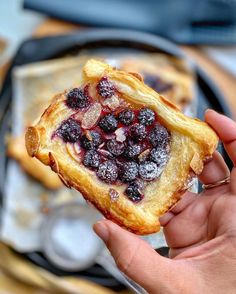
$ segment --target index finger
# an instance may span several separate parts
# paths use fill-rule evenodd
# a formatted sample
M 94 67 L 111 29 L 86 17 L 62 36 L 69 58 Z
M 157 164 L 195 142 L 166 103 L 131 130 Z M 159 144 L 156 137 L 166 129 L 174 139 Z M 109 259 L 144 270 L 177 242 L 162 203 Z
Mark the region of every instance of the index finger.
M 236 165 L 236 123 L 231 119 L 223 115 L 218 113 L 213 110 L 207 110 L 205 114 L 205 119 L 208 124 L 213 128 L 218 135 L 224 146 L 226 150 L 234 165 L 235 167 Z

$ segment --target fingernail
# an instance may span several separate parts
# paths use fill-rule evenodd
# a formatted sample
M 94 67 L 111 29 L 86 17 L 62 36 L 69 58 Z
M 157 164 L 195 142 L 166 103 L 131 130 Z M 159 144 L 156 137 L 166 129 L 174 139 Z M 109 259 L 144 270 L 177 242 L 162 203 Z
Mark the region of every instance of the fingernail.
M 104 243 L 108 243 L 107 242 L 109 238 L 109 231 L 107 225 L 103 222 L 105 221 L 100 221 L 96 223 L 93 227 L 93 228 L 95 232 L 104 242 Z
M 210 112 L 214 113 L 221 114 L 221 113 L 213 109 L 210 108 L 206 110 L 205 113 L 210 113 Z
M 209 108 L 205 110 L 205 114 L 208 113 L 213 112 L 217 112 L 213 109 Z

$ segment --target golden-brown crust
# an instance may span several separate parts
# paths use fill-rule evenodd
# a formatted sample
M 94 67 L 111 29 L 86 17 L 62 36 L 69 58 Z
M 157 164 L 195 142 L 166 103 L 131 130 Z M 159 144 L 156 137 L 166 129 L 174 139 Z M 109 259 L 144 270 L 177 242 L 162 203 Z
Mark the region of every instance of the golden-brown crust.
M 27 140 L 28 144 L 28 153 L 27 152 L 25 146 L 24 137 L 19 137 L 11 138 L 8 143 L 7 154 L 12 158 L 19 162 L 20 165 L 25 172 L 41 183 L 48 189 L 58 189 L 64 187 L 61 181 L 56 174 L 51 171 L 50 168 L 44 165 L 35 158 L 31 158 L 28 154 L 33 154 L 39 143 L 39 138 L 32 140 L 34 146 L 32 146 L 30 139 L 33 137 L 29 134 L 33 133 L 30 127 Z
M 183 188 L 192 170 L 197 174 L 201 172 L 205 158 L 211 156 L 217 146 L 218 138 L 214 131 L 205 123 L 185 116 L 170 102 L 148 87 L 135 75 L 116 70 L 104 63 L 90 59 L 84 66 L 84 82 L 89 83 L 97 82 L 101 77 L 106 76 L 111 80 L 127 102 L 131 104 L 133 108 L 139 108 L 145 105 L 154 110 L 157 114 L 160 121 L 171 132 L 170 158 L 159 178 L 146 186 L 144 199 L 137 204 L 130 201 L 124 194 L 125 185 L 108 185 L 98 179 L 95 173 L 84 167 L 73 155 L 73 147 L 69 153 L 65 143 L 59 138 L 52 139 L 53 132 L 59 127 L 60 123 L 71 115 L 73 111 L 65 106 L 65 92 L 57 96 L 36 125 L 28 130 L 26 134 L 26 146 L 30 154 L 36 157 L 44 163 L 51 166 L 59 175 L 68 186 L 76 189 L 108 218 L 131 231 L 140 234 L 146 234 L 153 233 L 159 230 L 160 226 L 158 219 L 163 214 L 178 201 L 183 193 Z M 110 197 L 109 192 L 111 188 L 119 192 L 119 197 L 114 202 Z

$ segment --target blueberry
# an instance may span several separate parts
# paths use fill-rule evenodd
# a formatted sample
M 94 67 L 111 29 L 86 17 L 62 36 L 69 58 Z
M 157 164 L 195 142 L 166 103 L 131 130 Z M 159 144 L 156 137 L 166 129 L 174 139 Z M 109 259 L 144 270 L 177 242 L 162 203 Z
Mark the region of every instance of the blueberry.
M 84 108 L 88 106 L 89 104 L 89 98 L 85 91 L 79 88 L 74 88 L 67 94 L 67 98 L 66 103 L 68 107 L 73 109 Z
M 154 89 L 155 90 L 159 93 L 162 93 L 170 90 L 173 89 L 174 85 L 171 83 L 166 82 L 160 79 L 157 79 L 156 82 Z
M 152 109 L 146 108 L 142 108 L 144 109 L 141 109 L 138 115 L 138 119 L 140 123 L 147 126 L 147 125 L 151 125 L 154 121 L 155 119 L 155 115 L 154 111 L 150 110 Z
M 145 74 L 144 77 L 144 83 L 150 87 L 154 89 L 155 89 L 157 77 L 156 75 L 149 74 Z
M 157 164 L 151 161 L 147 161 L 142 163 L 139 165 L 139 174 L 142 179 L 147 181 L 151 181 L 155 179 L 159 176 L 160 172 L 160 171 L 157 166 Z
M 142 184 L 138 181 L 132 181 L 128 186 L 125 191 L 125 193 L 130 200 L 134 202 L 138 202 L 142 200 L 144 196 L 141 191 L 143 187 L 142 188 Z
M 64 141 L 65 142 L 76 143 L 74 142 L 78 141 L 81 135 L 81 128 L 79 122 L 71 118 L 68 119 L 62 122 L 61 126 L 58 128 L 57 132 L 59 136 L 61 136 Z
M 107 183 L 114 183 L 116 180 L 118 176 L 118 168 L 114 161 L 109 160 L 100 164 L 97 172 L 97 176 L 103 181 Z
M 131 136 L 133 140 L 137 141 L 141 141 L 145 139 L 147 135 L 147 131 L 145 126 L 141 124 L 136 123 L 136 124 L 133 125 L 130 129 L 130 136 Z
M 152 88 L 159 93 L 162 93 L 172 89 L 174 84 L 168 83 L 162 80 L 156 76 L 154 75 L 150 75 L 148 74 L 144 76 L 144 81 L 148 86 Z
M 124 151 L 125 147 L 124 143 L 116 141 L 115 139 L 110 139 L 112 140 L 107 141 L 107 148 L 109 152 L 115 156 L 120 156 Z
M 108 115 L 103 116 L 100 121 L 99 124 L 99 125 L 103 130 L 103 131 L 108 133 L 109 132 L 115 131 L 117 127 L 118 123 L 114 115 L 110 114 L 106 114 Z
M 135 180 L 138 175 L 138 164 L 132 161 L 130 162 L 126 162 L 120 167 L 119 174 L 120 179 L 124 182 L 129 182 Z
M 134 159 L 141 153 L 142 149 L 140 145 L 138 144 L 131 144 L 133 145 L 128 145 L 125 150 L 124 155 L 126 158 L 130 159 Z
M 80 143 L 81 141 L 81 146 L 85 149 L 89 150 L 90 149 L 97 148 L 101 143 L 102 145 L 102 140 L 101 136 L 98 132 L 94 131 L 90 131 L 89 133 L 84 134 L 81 138 Z
M 86 167 L 94 168 L 98 168 L 98 167 L 100 163 L 100 158 L 99 154 L 94 150 L 92 149 L 88 151 L 87 151 L 84 156 L 83 163 Z
M 150 153 L 150 159 L 155 162 L 158 166 L 162 166 L 166 164 L 168 160 L 168 154 L 167 150 L 160 147 L 156 147 L 158 148 L 153 148 Z
M 135 115 L 133 111 L 129 109 L 126 109 L 122 111 L 118 114 L 118 118 L 121 123 L 127 126 L 131 124 L 133 121 L 135 117 Z
M 155 126 L 151 131 L 149 135 L 149 140 L 154 147 L 159 147 L 166 148 L 170 140 L 170 136 L 166 128 L 160 124 L 159 123 L 155 125 Z
M 113 84 L 105 77 L 103 77 L 99 82 L 97 86 L 97 90 L 100 96 L 102 96 L 104 98 L 109 98 L 113 96 L 115 92 L 115 88 Z

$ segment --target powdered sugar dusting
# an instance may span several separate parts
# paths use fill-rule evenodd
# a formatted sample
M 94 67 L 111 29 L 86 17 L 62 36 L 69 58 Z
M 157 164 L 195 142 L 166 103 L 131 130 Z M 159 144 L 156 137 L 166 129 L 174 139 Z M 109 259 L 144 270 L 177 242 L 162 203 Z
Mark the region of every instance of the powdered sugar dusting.
M 170 148 L 170 132 L 158 121 L 158 114 L 148 107 L 144 107 L 139 109 L 133 108 L 123 100 L 121 94 L 111 81 L 106 77 L 102 77 L 98 83 L 90 85 L 90 94 L 87 88 L 81 89 L 80 98 L 89 97 L 89 105 L 79 112 L 77 108 L 82 107 L 76 105 L 75 111 L 69 119 L 73 121 L 76 126 L 81 126 L 79 134 L 71 139 L 66 132 L 64 136 L 68 135 L 70 144 L 67 147 L 69 155 L 76 160 L 80 159 L 84 166 L 94 171 L 99 179 L 107 184 L 126 185 L 125 194 L 130 200 L 136 203 L 142 200 L 144 196 L 144 189 L 149 182 L 157 179 L 161 174 L 169 158 Z M 117 201 L 119 194 L 117 191 L 108 187 L 111 201 Z M 143 185 L 138 184 L 141 181 Z
M 150 153 L 150 157 L 152 161 L 153 161 L 160 167 L 164 166 L 167 162 L 169 157 L 168 151 L 165 149 L 158 147 L 157 148 L 153 148 Z
M 151 181 L 155 179 L 159 176 L 162 171 L 162 169 L 159 169 L 155 163 L 150 161 L 146 161 L 146 162 L 140 164 L 139 169 L 139 173 L 142 179 L 147 181 Z
M 115 182 L 118 176 L 118 169 L 116 164 L 112 161 L 108 160 L 99 165 L 99 168 L 97 174 L 99 178 L 105 182 L 110 184 L 111 183 Z

